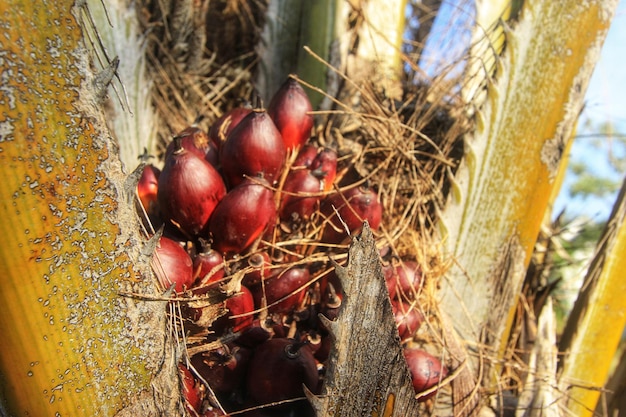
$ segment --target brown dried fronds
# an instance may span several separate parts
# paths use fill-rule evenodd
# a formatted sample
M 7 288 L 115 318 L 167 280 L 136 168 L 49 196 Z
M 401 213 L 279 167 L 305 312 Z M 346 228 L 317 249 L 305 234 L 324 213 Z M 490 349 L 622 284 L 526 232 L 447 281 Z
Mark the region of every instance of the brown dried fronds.
M 389 99 L 371 83 L 352 88 L 349 105 L 336 99 L 335 106 L 339 109 L 322 113 L 325 127 L 317 139 L 324 144 L 336 147 L 343 160 L 345 170 L 353 170 L 377 189 L 384 206 L 385 218 L 383 224 L 390 244 L 396 242 L 407 229 L 414 228 L 428 232 L 435 222 L 438 209 L 442 207 L 449 191 L 451 179 L 462 156 L 462 135 L 469 127 L 460 99 L 450 94 L 440 80 L 428 85 L 406 85 L 403 102 L 399 102 Z
M 157 155 L 161 153 L 173 135 L 190 125 L 195 123 L 206 129 L 218 117 L 226 111 L 255 96 L 251 79 L 257 59 L 254 49 L 259 39 L 266 2 L 261 0 L 250 2 L 238 0 L 216 1 L 201 0 L 193 1 L 144 0 L 141 5 L 141 23 L 146 34 L 146 54 L 148 58 L 148 69 L 153 80 L 153 104 L 159 117 Z

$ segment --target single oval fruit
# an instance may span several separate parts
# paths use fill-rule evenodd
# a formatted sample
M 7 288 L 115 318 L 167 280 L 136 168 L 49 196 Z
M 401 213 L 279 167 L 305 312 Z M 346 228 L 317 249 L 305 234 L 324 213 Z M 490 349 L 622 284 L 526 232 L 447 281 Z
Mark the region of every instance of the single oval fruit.
M 214 249 L 208 248 L 196 254 L 193 259 L 194 279 L 195 280 L 194 287 L 207 288 L 213 284 L 220 281 L 224 276 L 224 260 L 222 255 Z
M 143 170 L 140 178 L 137 184 L 137 193 L 140 201 L 146 213 L 151 214 L 156 212 L 157 204 L 157 200 L 158 180 L 161 171 L 152 165 L 146 165 Z
M 158 243 L 153 257 L 151 261 L 152 267 L 159 282 L 164 289 L 168 289 L 175 284 L 175 291 L 179 293 L 191 287 L 193 283 L 193 264 L 191 258 L 178 242 L 166 237 L 161 237 Z
M 234 332 L 238 332 L 246 329 L 252 325 L 254 321 L 253 313 L 254 309 L 254 300 L 251 291 L 245 286 L 241 284 L 239 292 L 226 299 L 222 304 L 223 308 L 227 313 L 219 317 L 212 322 L 209 327 L 212 332 L 219 335 L 230 329 Z M 191 319 L 202 326 L 205 315 L 204 307 L 191 312 Z M 208 312 L 214 312 L 213 306 L 208 306 Z
M 180 147 L 181 147 L 201 158 L 207 160 L 212 166 L 217 166 L 218 162 L 218 151 L 217 147 L 210 139 L 207 133 L 197 126 L 189 126 L 175 136 L 173 140 L 167 146 L 164 157 L 165 160 Z
M 246 348 L 238 346 L 228 346 L 207 352 L 200 353 L 195 355 L 191 358 L 191 362 L 200 376 L 206 380 L 212 390 L 224 394 L 230 394 L 242 388 L 247 370 L 252 351 Z
M 422 273 L 420 265 L 414 261 L 400 261 L 394 268 L 395 272 L 394 277 L 396 280 L 396 290 L 395 297 L 399 299 L 410 301 L 414 300 L 417 296 L 420 290 L 422 283 Z
M 253 293 L 256 308 L 262 308 L 261 301 L 264 287 L 269 313 L 290 313 L 301 303 L 306 293 L 305 287 L 310 280 L 310 273 L 308 268 L 297 267 L 293 267 L 282 271 L 276 275 L 266 280 L 263 287 L 256 286 Z M 285 297 L 283 301 L 278 301 Z
M 302 169 L 290 172 L 285 181 L 281 198 L 281 205 L 279 213 L 280 219 L 284 221 L 291 221 L 300 222 L 308 220 L 311 216 L 318 208 L 321 197 L 320 193 L 323 189 L 323 183 L 307 169 Z
M 319 151 L 318 147 L 314 145 L 310 144 L 305 144 L 299 151 L 297 156 L 292 165 L 292 168 L 310 168 L 317 156 Z
M 246 179 L 245 181 L 230 191 L 220 202 L 215 209 L 209 223 L 209 231 L 212 237 L 212 247 L 225 255 L 239 254 L 252 245 L 255 240 L 261 236 L 276 217 L 276 207 L 274 201 L 274 193 L 268 186 L 267 181 L 260 179 Z
M 254 110 L 244 117 L 228 136 L 221 149 L 220 156 L 224 177 L 231 188 L 241 184 L 246 176 L 251 177 L 263 176 L 271 185 L 277 180 L 284 166 L 286 155 L 286 149 L 279 132 L 269 116 L 264 110 Z
M 204 159 L 200 158 L 180 146 L 167 160 L 159 178 L 157 197 L 162 216 L 189 236 L 196 236 L 205 230 L 212 212 L 219 202 L 226 194 L 226 187 L 220 175 L 213 166 Z
M 319 152 L 312 162 L 310 167 L 313 175 L 320 179 L 323 185 L 323 190 L 327 192 L 332 190 L 337 170 L 337 153 L 333 150 L 329 148 L 326 148 Z
M 438 358 L 423 350 L 419 349 L 410 348 L 403 350 L 404 355 L 410 372 L 412 377 L 412 383 L 416 393 L 418 394 L 439 384 L 441 380 L 447 376 L 448 372 L 441 362 Z M 436 391 L 428 395 L 417 398 L 419 402 L 423 402 L 429 398 L 433 397 L 436 393 Z
M 322 241 L 329 243 L 339 243 L 345 239 L 347 235 L 344 225 L 347 227 L 351 235 L 357 233 L 361 230 L 363 222 L 367 220 L 372 230 L 377 230 L 380 225 L 382 218 L 382 206 L 375 191 L 369 187 L 362 186 L 350 188 L 342 193 L 336 193 L 332 194 L 325 199 L 321 206 L 321 210 L 328 220 L 323 232 Z
M 288 78 L 273 96 L 268 106 L 268 113 L 279 130 L 287 149 L 299 149 L 309 139 L 314 121 L 311 113 L 312 105 L 306 93 L 300 84 L 294 78 Z
M 243 285 L 241 285 L 239 293 L 236 294 L 225 301 L 225 308 L 229 311 L 226 315 L 230 327 L 236 332 L 243 330 L 251 326 L 254 320 L 252 312 L 254 311 L 254 302 L 252 294 L 248 288 Z M 240 317 L 232 317 L 234 316 L 242 316 Z
M 246 381 L 247 392 L 254 404 L 267 404 L 304 396 L 303 385 L 313 392 L 317 392 L 318 378 L 318 373 L 315 360 L 311 351 L 307 346 L 292 339 L 282 338 L 275 338 L 267 341 L 256 348 L 249 365 Z
M 185 402 L 185 406 L 192 415 L 199 413 L 202 403 L 204 395 L 204 387 L 191 373 L 187 367 L 182 364 L 178 364 L 179 376 L 182 387 L 181 391 Z
M 422 313 L 414 306 L 410 304 L 395 300 L 392 303 L 392 308 L 396 324 L 400 338 L 404 339 L 412 337 L 420 327 L 424 319 Z
M 236 127 L 243 118 L 252 112 L 252 109 L 247 107 L 236 107 L 225 113 L 214 122 L 211 126 L 208 133 L 209 138 L 216 146 L 219 151 L 223 144 L 232 130 Z

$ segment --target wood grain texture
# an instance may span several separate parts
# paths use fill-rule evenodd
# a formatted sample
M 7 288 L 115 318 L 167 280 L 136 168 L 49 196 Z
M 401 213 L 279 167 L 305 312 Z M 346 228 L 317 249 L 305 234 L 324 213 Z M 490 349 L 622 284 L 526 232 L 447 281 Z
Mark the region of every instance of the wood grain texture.
M 361 235 L 354 238 L 349 251 L 349 258 L 347 267 L 336 266 L 336 271 L 343 285 L 344 297 L 341 309 L 335 321 L 324 320 L 333 337 L 335 344 L 330 355 L 324 388 L 320 397 L 309 396 L 318 416 L 366 417 L 409 417 L 418 415 L 418 405 L 400 343 L 372 232 L 366 223 Z

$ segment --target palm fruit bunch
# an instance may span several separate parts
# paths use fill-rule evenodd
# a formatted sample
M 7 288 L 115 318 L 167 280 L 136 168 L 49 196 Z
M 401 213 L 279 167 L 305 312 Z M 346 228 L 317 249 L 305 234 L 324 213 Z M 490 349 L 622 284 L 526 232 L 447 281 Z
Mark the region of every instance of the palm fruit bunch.
M 150 231 L 161 230 L 152 264 L 161 289 L 189 299 L 181 308 L 188 358 L 179 367 L 186 408 L 190 415 L 216 416 L 235 411 L 244 416 L 312 416 L 314 412 L 304 397 L 303 385 L 312 393 L 319 393 L 332 340 L 318 318 L 319 312 L 332 320 L 342 303 L 341 285 L 327 259 L 333 253 L 344 253 L 351 236 L 358 233 L 365 220 L 375 232 L 382 222 L 383 210 L 377 191 L 332 149 L 315 144 L 311 136 L 314 125 L 312 107 L 306 92 L 294 78 L 288 78 L 265 108 L 236 107 L 215 121 L 207 132 L 193 125 L 176 134 L 165 150 L 161 169 L 147 164 L 138 183 L 139 211 Z M 424 319 L 416 305 L 422 277 L 419 264 L 390 257 L 382 251 L 385 264 L 383 269 L 401 339 L 410 339 Z M 416 391 L 422 391 L 436 385 L 447 370 L 437 359 L 422 351 L 405 350 Z

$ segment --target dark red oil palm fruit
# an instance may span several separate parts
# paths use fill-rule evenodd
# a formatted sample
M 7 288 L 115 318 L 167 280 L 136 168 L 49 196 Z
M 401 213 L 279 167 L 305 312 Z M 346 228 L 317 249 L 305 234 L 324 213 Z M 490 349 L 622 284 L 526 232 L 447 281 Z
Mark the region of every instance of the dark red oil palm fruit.
M 228 417 L 228 414 L 226 414 L 216 407 L 211 407 L 207 409 L 199 416 L 202 417 Z
M 197 415 L 200 411 L 204 395 L 204 387 L 192 374 L 187 367 L 182 364 L 178 364 L 179 375 L 182 387 L 181 391 L 185 402 L 185 406 L 191 415 Z
M 412 377 L 412 383 L 416 393 L 418 394 L 418 401 L 421 402 L 433 397 L 437 392 L 434 392 L 425 396 L 419 397 L 419 393 L 429 389 L 440 383 L 440 381 L 446 377 L 448 373 L 447 368 L 444 367 L 438 358 L 421 349 L 410 348 L 403 350 L 404 355 L 410 372 Z
M 242 285 L 239 292 L 225 300 L 223 305 L 227 312 L 224 316 L 219 317 L 211 326 L 211 330 L 218 334 L 222 333 L 228 329 L 231 329 L 235 332 L 244 330 L 252 325 L 254 320 L 253 312 L 254 310 L 254 301 L 252 293 L 246 286 Z
M 215 166 L 218 164 L 218 151 L 217 147 L 210 139 L 207 133 L 197 126 L 189 126 L 175 136 L 175 140 L 172 140 L 168 145 L 166 149 L 164 159 L 166 159 L 181 146 L 188 151 L 205 160 Z
M 266 404 L 300 397 L 304 397 L 303 385 L 313 392 L 317 392 L 318 380 L 318 373 L 315 360 L 311 351 L 306 344 L 287 338 L 275 338 L 267 341 L 256 348 L 250 362 L 246 379 L 247 392 L 253 404 Z
M 286 155 L 286 149 L 279 132 L 269 116 L 264 110 L 254 110 L 244 117 L 228 136 L 221 149 L 220 156 L 224 177 L 231 188 L 236 186 L 243 182 L 244 176 L 255 177 L 262 176 L 271 184 L 277 181 L 285 163 Z
M 420 327 L 424 319 L 422 313 L 413 305 L 396 300 L 391 302 L 395 320 L 399 335 L 402 340 L 413 336 Z
M 315 157 L 310 167 L 314 176 L 318 177 L 323 184 L 323 190 L 327 192 L 332 190 L 337 170 L 337 152 L 329 148 L 325 148 L 319 153 Z
M 242 285 L 241 286 L 239 293 L 229 298 L 225 302 L 225 306 L 228 311 L 227 315 L 230 321 L 233 331 L 236 332 L 243 330 L 251 326 L 254 320 L 254 317 L 252 313 L 254 310 L 254 300 L 252 294 L 248 288 Z M 234 316 L 240 316 L 238 317 L 232 317 Z
M 291 313 L 301 303 L 306 293 L 306 286 L 310 279 L 310 273 L 308 268 L 298 267 L 293 267 L 282 271 L 278 274 L 267 279 L 262 288 L 259 284 L 254 288 L 253 295 L 256 307 L 261 309 L 262 305 L 261 301 L 264 289 L 269 313 Z
M 285 181 L 281 198 L 281 203 L 279 213 L 280 219 L 284 221 L 293 221 L 300 222 L 308 220 L 311 216 L 318 208 L 321 197 L 320 191 L 323 191 L 323 183 L 307 169 L 298 169 L 290 172 Z
M 310 144 L 303 145 L 298 154 L 292 165 L 292 168 L 310 168 L 317 156 L 319 150 L 317 146 Z
M 200 376 L 206 380 L 212 390 L 221 394 L 230 394 L 243 388 L 244 382 L 252 352 L 251 350 L 240 346 L 231 346 L 229 345 L 212 351 L 199 353 L 191 357 L 191 362 L 194 367 Z
M 324 229 L 322 241 L 329 243 L 339 243 L 347 237 L 347 233 L 343 224 L 344 222 L 352 236 L 361 230 L 363 222 L 367 220 L 372 230 L 377 230 L 380 225 L 382 218 L 382 206 L 375 191 L 369 187 L 363 186 L 348 189 L 341 193 L 335 193 L 330 195 L 322 202 L 321 209 L 322 213 L 329 219 Z M 339 213 L 339 218 L 335 210 Z
M 402 300 L 411 301 L 415 299 L 419 292 L 422 284 L 422 273 L 420 265 L 416 262 L 412 261 L 400 261 L 395 267 L 395 272 L 394 277 L 396 280 L 396 292 L 395 297 Z
M 211 248 L 205 248 L 194 256 L 193 260 L 194 278 L 194 286 L 200 289 L 209 287 L 213 284 L 219 282 L 224 276 L 224 260 L 222 255 L 217 251 Z
M 251 326 L 241 331 L 241 333 L 234 342 L 236 345 L 245 347 L 251 349 L 255 348 L 266 341 L 271 338 L 274 333 L 272 327 L 274 323 L 271 319 L 267 318 L 263 319 L 255 319 Z
M 193 283 L 193 274 L 192 259 L 179 243 L 166 237 L 161 237 L 157 246 L 151 262 L 152 268 L 159 282 L 164 289 L 168 289 L 175 284 L 175 291 L 180 293 L 191 287 Z
M 206 227 L 213 210 L 226 193 L 226 187 L 220 175 L 214 167 L 204 159 L 200 158 L 180 146 L 167 160 L 159 178 L 158 191 L 157 196 L 160 210 L 164 218 L 172 223 L 189 236 L 199 235 Z
M 220 202 L 215 209 L 209 223 L 209 231 L 212 238 L 212 247 L 221 253 L 230 255 L 240 254 L 254 243 L 275 220 L 277 215 L 274 200 L 274 194 L 264 179 L 254 178 L 256 179 L 247 179 L 229 192 Z
M 156 212 L 157 205 L 157 201 L 158 179 L 160 175 L 160 170 L 152 165 L 146 165 L 143 170 L 140 178 L 137 184 L 137 194 L 144 209 L 149 215 Z
M 294 78 L 288 78 L 273 96 L 268 106 L 268 113 L 276 125 L 281 134 L 287 149 L 299 149 L 309 139 L 314 122 L 312 113 L 312 105 L 306 93 L 300 84 Z
M 216 146 L 219 151 L 230 133 L 244 117 L 251 113 L 253 109 L 246 107 L 236 107 L 225 113 L 214 122 L 211 126 L 208 133 L 209 138 Z

